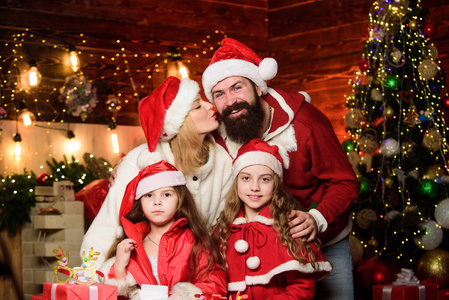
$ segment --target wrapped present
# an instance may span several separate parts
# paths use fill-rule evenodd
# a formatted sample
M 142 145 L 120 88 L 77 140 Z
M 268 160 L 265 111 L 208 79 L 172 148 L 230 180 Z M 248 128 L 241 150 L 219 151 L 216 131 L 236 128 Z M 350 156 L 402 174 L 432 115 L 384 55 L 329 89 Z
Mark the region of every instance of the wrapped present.
M 93 220 L 98 213 L 104 201 L 109 190 L 109 183 L 108 179 L 98 179 L 91 182 L 84 187 L 75 194 L 75 198 L 76 200 L 84 202 L 85 218 L 89 220 Z
M 449 289 L 440 289 L 442 290 L 438 290 L 437 295 L 437 300 L 449 300 Z
M 43 291 L 44 299 L 47 300 L 117 300 L 117 286 L 105 284 L 81 285 L 73 284 L 45 283 L 44 282 Z
M 413 274 L 412 270 L 403 268 L 397 276 L 397 280 L 391 284 L 377 285 L 373 285 L 373 300 L 432 300 L 436 299 L 437 291 L 437 284 L 420 284 L 420 283 Z

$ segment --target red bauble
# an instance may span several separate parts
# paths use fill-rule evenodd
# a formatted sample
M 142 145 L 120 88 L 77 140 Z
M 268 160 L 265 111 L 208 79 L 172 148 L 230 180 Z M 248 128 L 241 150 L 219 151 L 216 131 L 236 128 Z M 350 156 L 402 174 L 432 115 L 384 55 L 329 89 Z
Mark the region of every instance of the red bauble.
M 359 67 L 362 72 L 364 72 L 368 69 L 369 65 L 369 63 L 367 59 L 362 59 L 359 64 Z
M 428 23 L 424 25 L 423 30 L 424 35 L 429 38 L 434 36 L 435 35 L 437 31 L 437 27 L 435 23 Z
M 50 175 L 46 173 L 40 173 L 37 177 L 37 182 L 41 185 L 45 185 L 46 180 L 50 177 Z
M 393 260 L 386 258 L 379 258 L 379 256 L 375 256 L 377 257 L 368 260 L 362 261 L 359 263 L 355 272 L 354 281 L 355 287 L 357 294 L 364 295 L 371 294 L 373 285 L 392 283 L 395 280 L 396 274 L 400 272 L 400 268 Z
M 442 103 L 443 107 L 447 110 L 449 110 L 449 97 L 447 96 L 443 99 Z

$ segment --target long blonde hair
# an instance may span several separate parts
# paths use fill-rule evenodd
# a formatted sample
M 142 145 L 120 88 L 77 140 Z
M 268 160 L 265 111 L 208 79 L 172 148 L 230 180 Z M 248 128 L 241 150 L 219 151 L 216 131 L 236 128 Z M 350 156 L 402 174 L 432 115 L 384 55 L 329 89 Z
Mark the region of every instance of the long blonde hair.
M 287 247 L 288 253 L 301 263 L 305 262 L 302 257 L 307 257 L 311 263 L 315 268 L 315 256 L 311 248 L 308 243 L 301 239 L 293 239 L 289 233 L 290 225 L 288 216 L 292 210 L 297 209 L 296 205 L 296 201 L 290 193 L 283 187 L 281 178 L 275 172 L 273 177 L 274 181 L 273 194 L 269 205 L 273 218 L 273 228 L 278 234 L 279 239 L 282 244 Z M 220 256 L 224 263 L 226 271 L 228 267 L 226 258 L 227 244 L 227 240 L 230 235 L 229 227 L 237 216 L 242 206 L 242 202 L 238 195 L 238 177 L 236 177 L 230 190 L 227 195 L 224 209 L 221 213 L 216 226 L 213 239 L 216 245 L 218 245 Z M 319 241 L 315 240 L 313 243 L 319 246 Z
M 200 167 L 206 163 L 209 156 L 209 150 L 214 144 L 213 137 L 209 133 L 205 138 L 203 143 L 201 142 L 196 128 L 189 114 L 188 114 L 178 133 L 170 142 L 170 146 L 173 153 L 175 167 L 184 174 L 194 174 Z

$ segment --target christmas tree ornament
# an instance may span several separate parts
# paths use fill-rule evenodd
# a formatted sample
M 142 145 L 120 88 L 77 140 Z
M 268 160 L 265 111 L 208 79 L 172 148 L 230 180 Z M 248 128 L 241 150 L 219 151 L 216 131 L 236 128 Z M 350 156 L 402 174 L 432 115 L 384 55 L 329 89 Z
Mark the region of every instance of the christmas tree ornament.
M 345 121 L 348 127 L 349 128 L 353 129 L 357 129 L 360 128 L 363 117 L 360 109 L 356 108 L 352 108 L 346 113 L 345 117 Z
M 417 270 L 416 277 L 422 281 L 428 281 L 436 283 L 442 288 L 448 287 L 449 283 L 449 252 L 445 250 L 441 249 L 437 249 L 426 252 L 422 255 L 418 262 L 417 266 Z
M 360 196 L 365 196 L 369 194 L 373 191 L 373 185 L 370 179 L 369 179 L 365 177 L 360 177 L 359 179 L 360 183 L 361 183 L 359 192 Z
M 348 153 L 354 150 L 356 146 L 356 144 L 354 140 L 350 139 L 346 140 L 342 143 L 342 146 L 345 152 Z
M 365 72 L 369 67 L 369 61 L 365 58 L 361 60 L 359 64 L 359 67 L 361 72 Z
M 424 80 L 429 80 L 434 79 L 437 74 L 439 70 L 438 66 L 433 60 L 429 59 L 424 59 L 418 66 L 418 71 L 420 75 L 420 77 Z
M 443 140 L 442 136 L 438 131 L 436 128 L 430 128 L 425 134 L 423 138 L 422 145 L 428 150 L 432 152 L 438 151 L 441 147 L 442 142 Z
M 372 295 L 372 286 L 380 284 L 387 284 L 392 282 L 395 280 L 395 276 L 399 271 L 400 269 L 396 263 L 390 259 L 386 258 L 382 258 L 376 255 L 374 258 L 360 262 L 357 267 L 354 278 L 355 288 L 363 295 Z
M 417 20 L 410 20 L 409 24 L 408 24 L 410 29 L 414 31 L 418 29 L 419 28 L 419 24 Z
M 438 224 L 442 227 L 446 229 L 449 229 L 449 198 L 447 198 L 438 203 L 438 204 L 435 210 L 435 218 Z
M 379 101 L 377 102 L 383 101 L 384 98 L 382 92 L 378 89 L 380 88 L 372 88 L 370 94 L 370 98 L 375 101 Z
M 397 68 L 404 66 L 405 62 L 405 58 L 401 50 L 395 48 L 389 52 L 388 55 L 388 61 L 390 66 Z
M 443 107 L 447 110 L 449 110 L 449 96 L 446 96 L 442 101 L 442 103 Z
M 92 84 L 92 82 L 82 75 L 80 76 L 76 75 L 66 77 L 64 85 L 60 90 L 59 100 L 64 103 L 67 107 L 67 111 L 72 114 L 72 116 L 80 117 L 85 122 L 87 115 L 91 113 L 98 103 L 96 89 Z
M 402 143 L 401 147 L 403 155 L 410 158 L 411 157 L 414 155 L 414 147 L 417 145 L 412 141 L 406 141 Z
M 400 80 L 398 77 L 398 76 L 391 74 L 387 74 L 389 75 L 385 76 L 384 83 L 385 83 L 385 87 L 390 89 L 392 90 L 396 90 L 399 88 Z
M 410 103 L 413 98 L 414 94 L 413 91 L 409 90 L 405 91 L 401 91 L 400 93 L 400 96 L 401 100 L 406 102 L 409 103 Z
M 424 51 L 424 55 L 425 59 L 429 59 L 435 61 L 437 61 L 436 60 L 438 56 L 438 51 L 436 47 L 432 44 L 428 44 L 425 48 Z
M 389 222 L 396 218 L 400 218 L 401 217 L 401 213 L 400 212 L 396 210 L 392 210 L 392 211 L 387 212 L 385 215 L 384 219 Z
M 371 237 L 371 238 L 367 243 L 368 247 L 372 249 L 372 250 L 376 250 L 377 249 L 379 244 L 377 240 L 373 237 Z
M 443 239 L 443 231 L 439 225 L 433 220 L 427 220 L 419 223 L 420 235 L 414 237 L 413 239 L 416 246 L 421 249 L 426 250 L 432 250 L 437 248 L 441 243 Z
M 368 130 L 359 138 L 358 145 L 359 149 L 364 152 L 370 154 L 374 153 L 378 148 L 379 147 L 379 143 L 377 137 L 377 133 L 373 130 Z
M 429 38 L 433 37 L 435 35 L 437 31 L 437 27 L 435 23 L 428 23 L 423 26 L 423 30 L 422 30 L 425 36 Z
M 381 154 L 386 157 L 391 157 L 399 153 L 399 144 L 396 140 L 392 138 L 387 138 L 389 139 L 385 139 L 381 144 L 380 149 Z
M 46 184 L 46 180 L 50 177 L 50 175 L 46 173 L 41 173 L 39 174 L 38 174 L 36 178 L 38 183 L 41 185 L 45 185 Z
M 121 110 L 121 101 L 119 97 L 118 98 L 115 94 L 112 94 L 108 95 L 108 98 L 106 102 L 106 106 L 109 111 L 114 114 Z
M 386 106 L 384 110 L 383 114 L 385 117 L 390 118 L 394 116 L 395 114 L 395 113 L 394 109 L 390 106 Z
M 375 211 L 369 208 L 362 208 L 356 215 L 356 221 L 358 226 L 362 229 L 367 230 L 371 224 L 377 221 L 377 215 Z
M 387 188 L 391 188 L 393 184 L 392 178 L 389 176 L 383 179 L 384 185 Z
M 418 190 L 421 196 L 427 197 L 429 198 L 433 198 L 437 195 L 438 191 L 438 184 L 432 179 L 424 179 L 420 181 Z

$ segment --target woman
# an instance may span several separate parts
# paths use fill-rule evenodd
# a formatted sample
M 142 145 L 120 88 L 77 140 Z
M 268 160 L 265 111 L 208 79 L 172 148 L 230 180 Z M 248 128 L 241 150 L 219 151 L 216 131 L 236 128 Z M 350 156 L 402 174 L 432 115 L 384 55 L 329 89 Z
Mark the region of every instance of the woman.
M 217 115 L 210 103 L 202 100 L 199 94 L 199 87 L 197 83 L 189 79 L 180 80 L 174 77 L 169 77 L 148 96 L 141 100 L 139 104 L 139 112 L 140 122 L 146 138 L 147 143 L 139 146 L 129 152 L 120 164 L 117 170 L 117 176 L 98 214 L 84 237 L 80 252 L 87 251 L 92 247 L 101 253 L 94 265 L 99 268 L 103 262 L 107 251 L 115 240 L 116 236 L 123 234 L 115 229 L 120 228 L 118 219 L 121 202 L 127 185 L 144 167 L 159 161 L 164 160 L 172 164 L 185 175 L 188 187 L 194 198 L 199 211 L 208 223 L 213 225 L 224 207 L 223 199 L 230 187 L 232 161 L 226 150 L 217 144 L 210 133 L 218 127 Z

